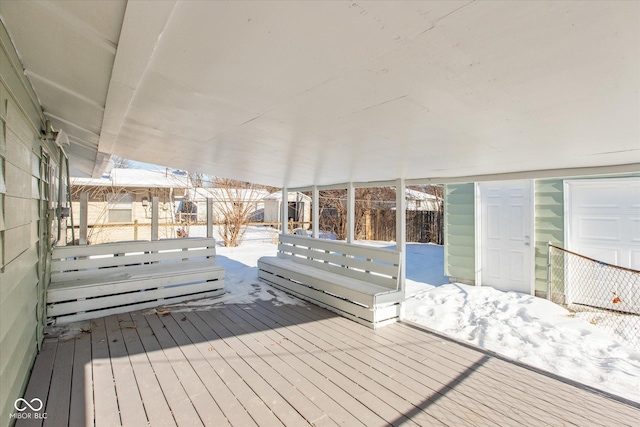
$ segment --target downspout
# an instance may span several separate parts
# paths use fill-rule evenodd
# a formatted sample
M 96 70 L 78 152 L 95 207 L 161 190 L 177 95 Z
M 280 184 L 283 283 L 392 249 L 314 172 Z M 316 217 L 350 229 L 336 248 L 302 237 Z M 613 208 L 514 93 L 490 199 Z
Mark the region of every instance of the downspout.
M 63 190 L 62 185 L 64 158 L 65 158 L 64 153 L 61 147 L 59 147 L 60 151 L 59 160 L 59 168 L 58 187 L 58 193 L 56 214 L 57 220 L 57 234 L 56 245 L 60 242 L 61 238 L 62 211 L 62 200 Z
M 71 225 L 72 245 L 75 245 L 75 236 L 74 221 L 72 205 L 71 193 L 70 174 L 69 165 L 69 161 L 68 157 L 65 157 L 66 161 L 67 191 L 67 204 L 69 208 L 69 214 Z

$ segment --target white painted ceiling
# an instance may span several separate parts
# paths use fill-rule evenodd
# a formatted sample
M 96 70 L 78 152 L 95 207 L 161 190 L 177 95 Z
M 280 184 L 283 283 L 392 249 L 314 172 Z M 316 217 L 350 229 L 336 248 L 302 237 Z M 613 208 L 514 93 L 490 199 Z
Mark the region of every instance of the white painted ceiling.
M 105 154 L 276 186 L 297 186 L 406 178 L 443 178 L 603 166 L 640 164 L 640 2 L 593 1 L 577 2 L 479 2 L 457 1 L 427 2 L 233 2 L 202 1 L 4 2 L 0 13 L 48 117 L 71 136 L 71 160 L 77 174 L 99 174 Z

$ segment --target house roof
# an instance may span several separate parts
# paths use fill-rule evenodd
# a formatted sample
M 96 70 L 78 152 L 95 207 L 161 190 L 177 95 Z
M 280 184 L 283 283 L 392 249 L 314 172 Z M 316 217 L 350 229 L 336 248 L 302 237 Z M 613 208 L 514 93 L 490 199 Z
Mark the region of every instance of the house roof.
M 292 195 L 294 195 L 301 200 L 310 201 L 311 199 L 312 198 L 300 192 L 290 192 L 289 191 L 288 196 L 290 199 Z M 282 192 L 274 192 L 264 197 L 264 200 L 282 200 Z
M 102 186 L 148 188 L 178 188 L 185 189 L 189 187 L 189 177 L 184 174 L 166 170 L 121 169 L 112 169 L 110 173 L 106 174 L 99 178 L 87 178 L 79 177 L 71 179 L 71 184 L 78 186 L 82 185 L 89 186 Z
M 188 194 L 191 200 L 204 200 L 211 197 L 214 201 L 228 200 L 239 201 L 259 201 L 269 194 L 268 191 L 261 189 L 253 189 L 233 188 L 227 189 L 229 190 L 218 188 L 193 188 L 188 191 Z
M 564 2 L 530 1 L 508 2 L 445 1 L 407 2 L 173 2 L 67 2 L 47 0 L 39 2 L 1 2 L 0 14 L 47 117 L 55 127 L 69 134 L 72 173 L 100 176 L 110 155 L 241 180 L 291 188 L 349 182 L 428 178 L 437 181 L 500 174 L 570 173 L 574 168 L 597 167 L 601 171 L 637 170 L 640 162 L 640 48 L 640 2 L 614 1 Z
M 405 189 L 406 198 L 409 200 L 429 200 L 434 201 L 439 199 L 437 196 L 420 191 L 415 190 L 406 188 L 408 189 Z

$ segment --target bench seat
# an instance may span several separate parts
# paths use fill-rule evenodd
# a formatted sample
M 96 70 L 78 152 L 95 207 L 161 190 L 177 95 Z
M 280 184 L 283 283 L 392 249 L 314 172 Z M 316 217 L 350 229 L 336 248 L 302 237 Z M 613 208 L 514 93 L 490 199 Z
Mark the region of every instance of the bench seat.
M 258 260 L 259 278 L 269 284 L 288 293 L 326 308 L 357 322 L 376 328 L 398 320 L 404 293 L 398 288 L 399 258 L 398 252 L 358 245 L 351 245 L 340 242 L 333 242 L 291 235 L 283 235 L 280 239 L 278 257 L 263 257 Z
M 55 248 L 52 261 L 52 282 L 47 291 L 47 315 L 50 323 L 59 323 L 77 321 L 193 299 L 218 296 L 224 293 L 224 268 L 215 264 L 215 239 L 173 239 L 164 241 L 144 242 L 129 242 L 113 244 Z

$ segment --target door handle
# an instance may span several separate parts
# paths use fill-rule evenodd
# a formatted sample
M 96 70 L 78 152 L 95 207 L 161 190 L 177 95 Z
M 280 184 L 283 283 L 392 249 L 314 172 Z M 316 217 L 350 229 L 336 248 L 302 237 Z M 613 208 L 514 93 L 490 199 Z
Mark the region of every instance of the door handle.
M 530 246 L 530 236 L 524 236 L 524 241 L 525 239 L 524 245 L 526 246 Z

